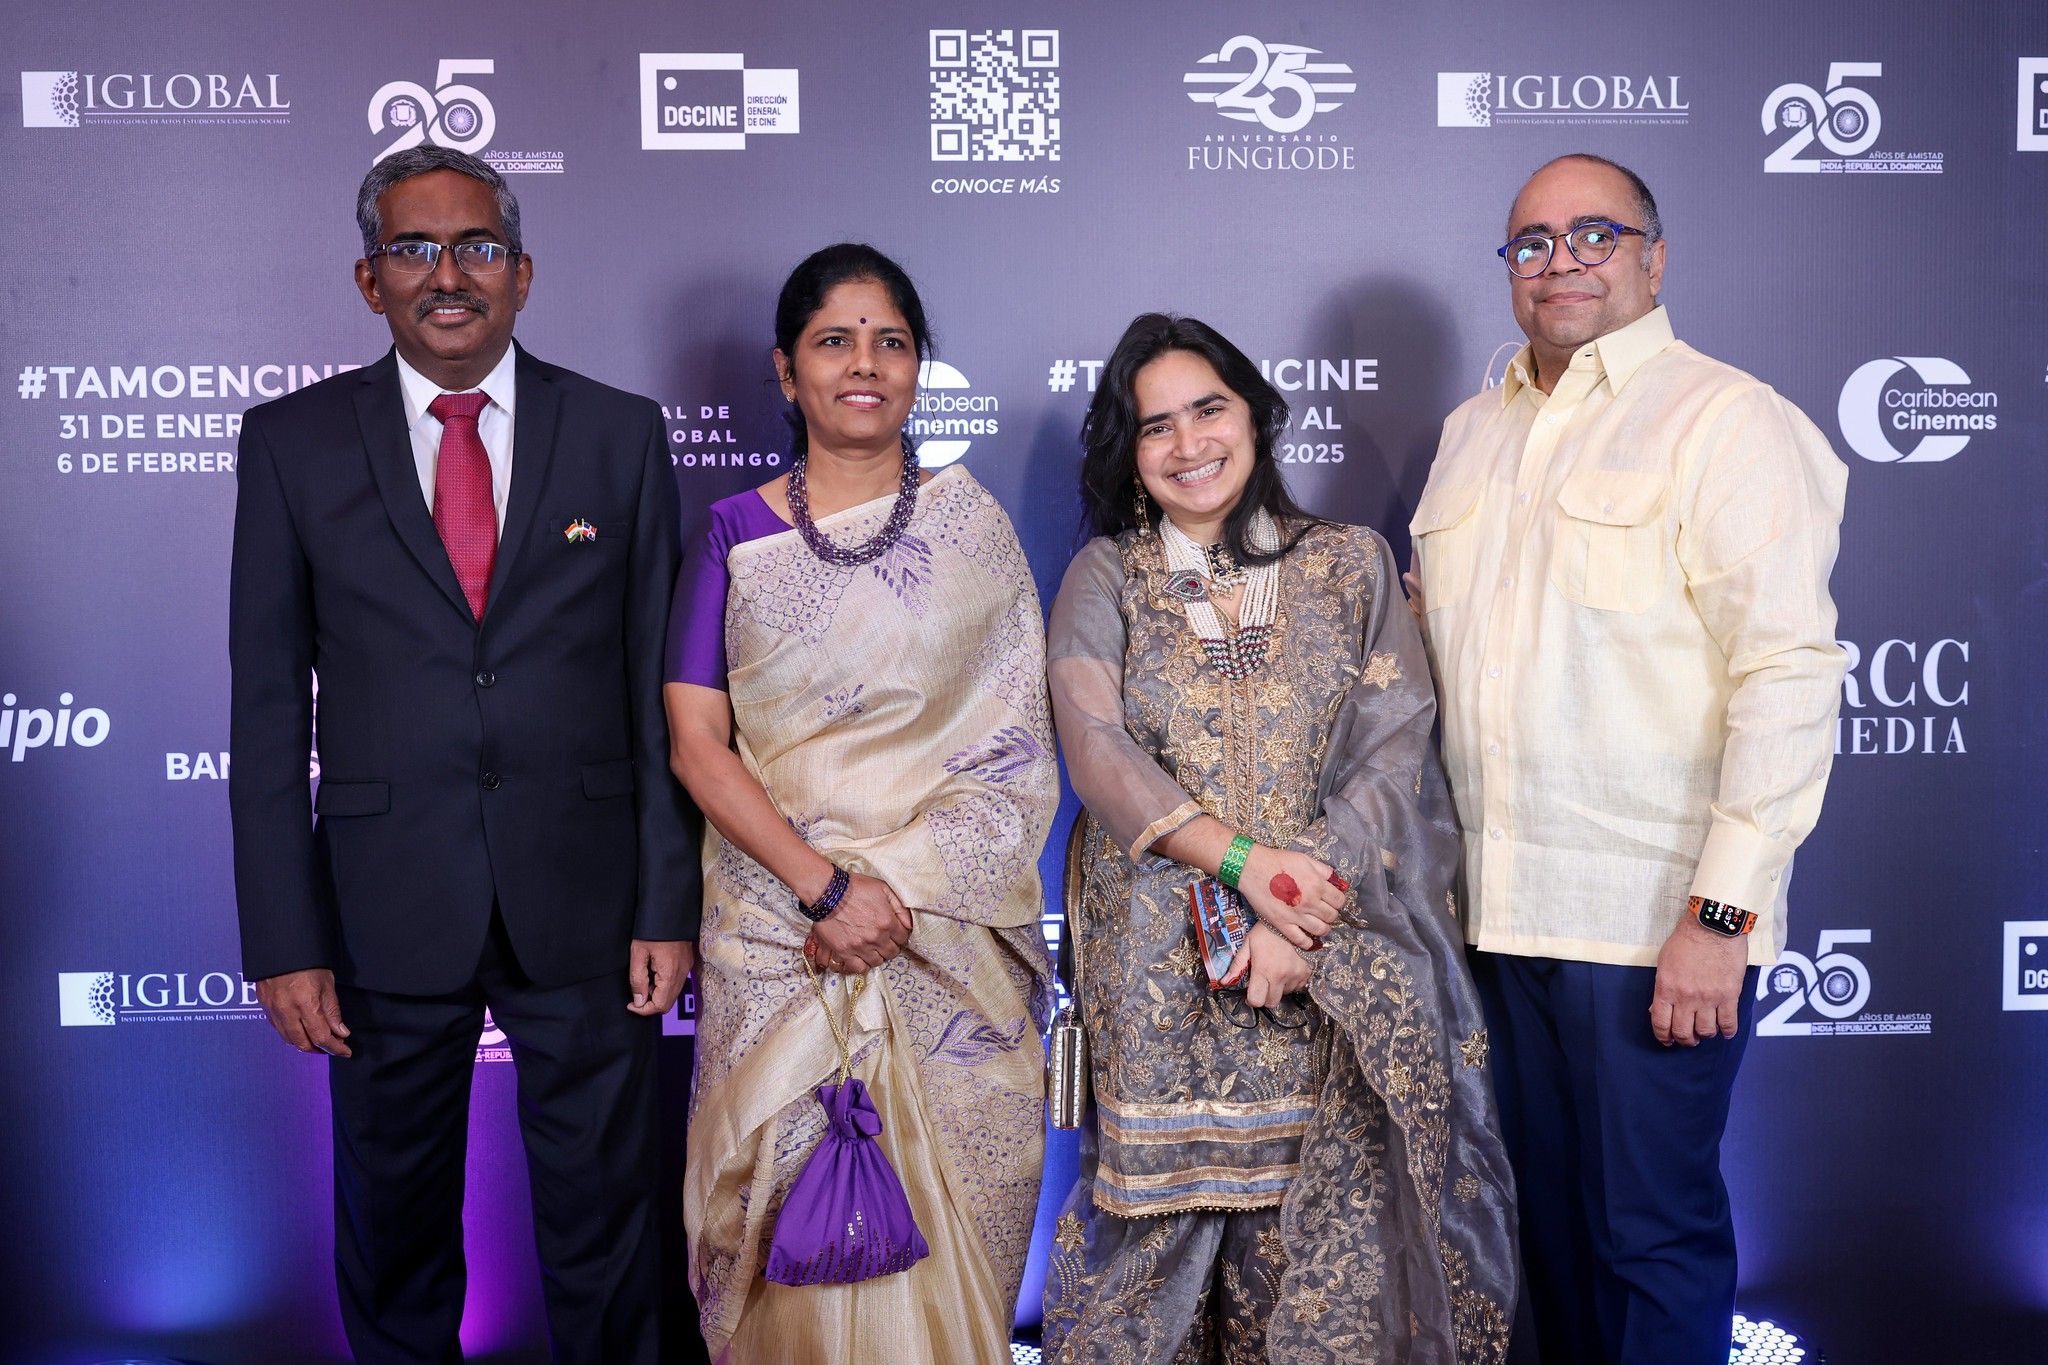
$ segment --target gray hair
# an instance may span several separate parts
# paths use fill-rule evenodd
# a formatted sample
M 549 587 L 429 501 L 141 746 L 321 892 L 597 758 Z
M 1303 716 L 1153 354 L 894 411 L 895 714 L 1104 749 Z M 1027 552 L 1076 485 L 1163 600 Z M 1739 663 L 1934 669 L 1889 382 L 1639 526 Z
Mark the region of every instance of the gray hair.
M 375 163 L 360 185 L 356 206 L 356 216 L 366 259 L 379 246 L 383 227 L 377 202 L 383 193 L 400 182 L 436 170 L 453 170 L 482 183 L 492 189 L 511 251 L 523 254 L 519 205 L 503 177 L 489 165 L 469 154 L 428 143 L 392 154 Z
M 1558 156 L 1538 168 L 1538 172 L 1560 162 L 1570 160 L 1588 162 L 1605 167 L 1619 174 L 1629 185 L 1636 200 L 1636 211 L 1641 221 L 1639 225 L 1645 236 L 1645 247 L 1663 238 L 1661 221 L 1654 196 L 1645 182 L 1636 172 L 1621 164 L 1598 154 L 1579 152 Z M 1513 231 L 1512 222 L 1508 230 Z

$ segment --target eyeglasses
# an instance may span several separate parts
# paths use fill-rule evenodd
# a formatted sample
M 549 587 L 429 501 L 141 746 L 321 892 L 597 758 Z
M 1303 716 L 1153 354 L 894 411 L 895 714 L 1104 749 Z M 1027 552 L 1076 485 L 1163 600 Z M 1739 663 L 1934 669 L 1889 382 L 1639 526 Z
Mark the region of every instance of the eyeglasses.
M 1584 266 L 1593 267 L 1604 263 L 1613 255 L 1623 235 L 1648 236 L 1643 230 L 1616 222 L 1600 220 L 1581 223 L 1565 232 L 1517 236 L 1497 250 L 1514 276 L 1526 279 L 1542 275 L 1550 265 L 1557 240 L 1563 239 L 1573 259 Z
M 460 242 L 449 248 L 438 242 L 419 240 L 403 240 L 380 246 L 370 252 L 369 257 L 384 256 L 394 271 L 406 274 L 426 274 L 436 269 L 443 250 L 452 250 L 456 264 L 463 273 L 474 276 L 494 275 L 505 270 L 513 253 L 510 248 L 497 242 L 478 240 Z

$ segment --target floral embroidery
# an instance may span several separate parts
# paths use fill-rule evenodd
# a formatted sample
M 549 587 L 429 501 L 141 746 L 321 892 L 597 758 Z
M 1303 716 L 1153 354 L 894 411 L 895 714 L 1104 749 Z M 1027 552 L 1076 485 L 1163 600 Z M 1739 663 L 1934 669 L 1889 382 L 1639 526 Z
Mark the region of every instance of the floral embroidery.
M 1464 1065 L 1469 1068 L 1479 1068 L 1485 1065 L 1488 1052 L 1488 1035 L 1486 1029 L 1477 1029 L 1459 1045 L 1460 1054 Z
M 996 784 L 1006 783 L 1021 775 L 1028 775 L 1033 766 L 1050 761 L 1050 756 L 1042 744 L 1025 727 L 1014 725 L 999 730 L 987 740 L 956 753 L 946 759 L 943 766 L 947 772 L 958 773 L 972 769 L 984 780 Z
M 1372 652 L 1361 676 L 1361 682 L 1375 686 L 1383 691 L 1402 678 L 1396 655 L 1386 652 Z
M 1072 1212 L 1061 1214 L 1056 1225 L 1056 1234 L 1053 1241 L 1060 1250 L 1070 1253 L 1078 1253 L 1084 1245 L 1084 1225 L 1081 1219 Z
M 932 579 L 932 552 L 928 542 L 907 531 L 870 566 L 875 574 L 915 616 L 922 618 L 930 606 L 930 587 Z
M 1000 1053 L 1014 1051 L 1019 1047 L 1029 1021 L 1020 1018 L 1013 1029 L 1006 1034 L 974 1011 L 962 1010 L 955 1013 L 945 1026 L 935 1047 L 926 1054 L 926 1060 L 967 1067 L 980 1065 Z
M 1318 1321 L 1331 1310 L 1331 1302 L 1319 1289 L 1303 1288 L 1290 1297 L 1297 1322 L 1309 1322 Z
M 865 684 L 857 684 L 850 688 L 827 694 L 824 699 L 823 718 L 828 721 L 860 714 L 866 709 L 860 698 L 865 689 Z

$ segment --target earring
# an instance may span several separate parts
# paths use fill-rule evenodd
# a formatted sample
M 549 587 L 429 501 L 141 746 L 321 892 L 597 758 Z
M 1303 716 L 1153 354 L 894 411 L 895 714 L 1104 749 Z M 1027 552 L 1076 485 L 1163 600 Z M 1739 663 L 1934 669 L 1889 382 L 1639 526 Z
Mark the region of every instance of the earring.
M 1133 510 L 1134 525 L 1140 537 L 1151 531 L 1147 494 L 1141 478 L 1134 474 L 1133 487 L 1134 491 Z

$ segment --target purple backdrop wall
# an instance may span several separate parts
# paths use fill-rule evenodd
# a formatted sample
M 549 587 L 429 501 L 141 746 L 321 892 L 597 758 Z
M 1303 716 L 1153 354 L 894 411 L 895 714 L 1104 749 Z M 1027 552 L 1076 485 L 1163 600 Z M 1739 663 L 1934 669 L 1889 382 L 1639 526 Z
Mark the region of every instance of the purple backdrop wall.
M 512 175 L 537 273 L 519 335 L 536 352 L 663 402 L 690 528 L 711 500 L 780 473 L 786 444 L 766 359 L 774 288 L 804 252 L 852 236 L 895 253 L 919 279 L 941 343 L 920 415 L 928 462 L 964 459 L 1009 509 L 1048 596 L 1074 545 L 1075 430 L 1097 363 L 1133 312 L 1164 307 L 1202 315 L 1264 361 L 1298 406 L 1284 454 L 1309 506 L 1404 537 L 1444 413 L 1498 370 L 1514 331 L 1494 246 L 1520 178 L 1552 153 L 1595 149 L 1638 167 L 1659 193 L 1672 245 L 1666 297 L 1682 337 L 1773 382 L 1833 435 L 1853 474 L 1836 591 L 1852 656 L 1829 806 L 1799 865 L 1790 953 L 1770 975 L 1728 1145 L 1743 1245 L 1743 1308 L 1795 1325 L 1839 1361 L 2036 1360 L 2047 1312 L 2048 908 L 2041 899 L 2048 371 L 2048 12 L 2026 0 L 1625 7 L 1589 22 L 1544 13 L 1521 30 L 1498 5 L 1217 4 L 623 4 L 137 6 L 88 0 L 9 15 L 20 108 L 0 110 L 5 163 L 0 499 L 10 509 L 0 636 L 0 1096 L 0 1258 L 6 1358 L 72 1362 L 133 1351 L 220 1362 L 335 1359 L 324 1078 L 270 1035 L 238 974 L 228 861 L 225 600 L 236 422 L 251 403 L 379 355 L 387 336 L 351 289 L 353 187 L 378 154 L 419 137 L 480 151 Z M 469 1349 L 504 1360 L 533 1358 L 543 1338 L 507 1066 L 481 1049 L 471 1148 Z M 676 1167 L 689 1041 L 677 1020 L 663 1057 Z M 1056 1143 L 1047 1185 L 1065 1184 L 1072 1153 Z

